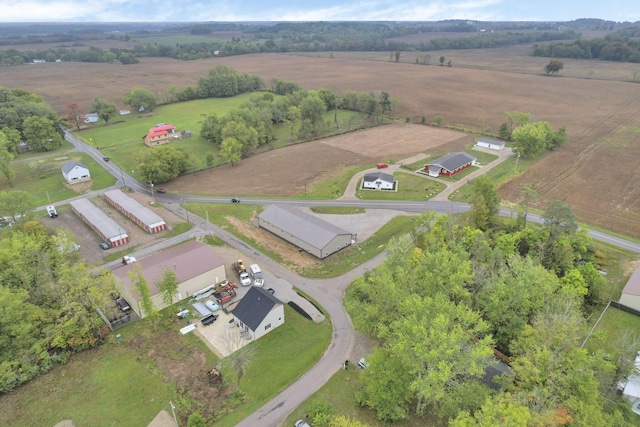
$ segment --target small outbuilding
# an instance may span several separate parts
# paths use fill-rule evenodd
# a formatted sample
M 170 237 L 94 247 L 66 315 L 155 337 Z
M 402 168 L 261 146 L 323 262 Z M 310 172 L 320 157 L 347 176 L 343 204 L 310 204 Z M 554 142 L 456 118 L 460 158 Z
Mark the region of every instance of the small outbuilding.
M 622 292 L 619 302 L 620 304 L 637 311 L 640 312 L 640 269 L 634 271 L 625 286 Z
M 376 172 L 374 173 L 365 174 L 362 185 L 365 189 L 388 190 L 395 190 L 395 183 L 393 175 L 381 172 Z
M 283 205 L 272 205 L 258 215 L 258 225 L 311 254 L 322 259 L 348 246 L 354 242 L 354 235 L 350 232 L 327 222 L 317 217 L 292 207 Z
M 242 329 L 243 333 L 247 334 L 250 339 L 258 339 L 283 324 L 285 320 L 283 303 L 273 295 L 262 288 L 256 287 L 251 287 L 232 312 L 236 325 Z
M 70 184 L 74 184 L 80 182 L 86 181 L 91 179 L 90 171 L 86 166 L 76 161 L 70 160 L 65 163 L 61 168 L 62 173 L 65 180 Z
M 486 148 L 498 151 L 501 151 L 505 146 L 505 142 L 503 141 L 493 139 L 484 137 L 480 137 L 477 141 L 476 146 L 482 148 Z
M 640 352 L 637 352 L 634 364 L 634 368 L 627 378 L 618 384 L 618 390 L 631 404 L 631 408 L 634 413 L 640 415 L 640 375 L 637 373 L 640 372 Z
M 476 164 L 476 158 L 465 152 L 453 152 L 439 158 L 430 163 L 425 164 L 424 171 L 428 172 L 429 176 L 438 177 L 441 175 L 452 176 Z

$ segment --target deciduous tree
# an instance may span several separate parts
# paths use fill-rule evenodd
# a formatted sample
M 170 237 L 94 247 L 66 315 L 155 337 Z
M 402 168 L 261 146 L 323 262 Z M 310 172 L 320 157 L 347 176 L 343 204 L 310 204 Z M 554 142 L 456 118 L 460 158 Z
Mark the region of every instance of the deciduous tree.
M 556 59 L 551 59 L 549 63 L 546 65 L 544 69 L 547 74 L 556 74 L 563 69 L 564 65 L 565 64 L 561 61 Z
M 148 283 L 142 273 L 141 267 L 136 263 L 134 267 L 129 273 L 130 280 L 136 292 L 141 297 L 140 304 L 142 315 L 149 319 L 153 325 L 155 331 L 157 321 L 159 318 L 159 313 L 151 297 L 151 292 Z
M 114 117 L 117 112 L 117 108 L 115 103 L 110 102 L 103 100 L 99 98 L 95 98 L 92 102 L 90 107 L 93 112 L 97 113 L 100 119 L 104 120 L 107 125 L 113 116 Z
M 226 161 L 232 165 L 240 161 L 242 157 L 242 144 L 238 140 L 233 137 L 228 137 L 223 140 L 221 146 L 220 151 L 222 156 Z
M 10 187 L 13 187 L 13 182 L 15 178 L 15 172 L 11 166 L 11 162 L 14 157 L 12 153 L 8 150 L 7 139 L 4 133 L 0 131 L 0 171 L 5 177 L 9 183 Z
M 142 108 L 147 111 L 151 111 L 154 110 L 157 104 L 157 98 L 152 92 L 145 88 L 134 88 L 130 91 L 125 93 L 123 97 L 123 103 L 131 107 L 134 112 L 138 112 Z
M 163 145 L 156 147 L 143 149 L 139 152 L 136 157 L 138 171 L 145 182 L 152 182 L 155 184 L 165 183 L 175 178 L 187 170 L 188 164 L 188 157 L 183 150 L 171 145 Z
M 168 305 L 173 304 L 173 299 L 176 294 L 177 296 L 179 282 L 175 273 L 170 268 L 166 268 L 163 274 L 158 280 L 156 284 L 160 293 L 162 297 L 163 302 Z
M 33 116 L 24 120 L 24 126 L 23 135 L 27 144 L 34 149 L 40 151 L 49 151 L 61 146 L 62 142 L 62 137 L 54 122 L 45 117 Z
M 495 184 L 487 175 L 481 175 L 473 180 L 472 187 L 471 209 L 470 213 L 476 227 L 482 230 L 487 230 L 493 223 L 495 215 L 498 213 L 500 203 Z
M 68 124 L 72 125 L 76 130 L 80 129 L 83 123 L 83 121 L 79 105 L 75 102 L 71 102 L 67 104 L 67 114 L 66 119 Z

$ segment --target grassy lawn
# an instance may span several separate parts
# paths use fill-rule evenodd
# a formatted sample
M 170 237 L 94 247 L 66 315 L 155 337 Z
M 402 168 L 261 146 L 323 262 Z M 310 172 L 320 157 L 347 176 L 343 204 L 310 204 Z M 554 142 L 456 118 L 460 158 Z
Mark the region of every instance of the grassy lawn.
M 529 167 L 541 159 L 538 158 L 530 159 L 519 158 L 512 156 L 494 167 L 485 174 L 497 184 L 498 188 L 501 183 L 508 182 L 514 177 L 524 172 Z M 467 202 L 470 200 L 471 194 L 471 185 L 465 184 L 455 191 L 449 198 L 451 201 Z
M 82 152 L 71 152 L 66 154 L 54 155 L 29 161 L 15 162 L 11 164 L 16 174 L 15 185 L 11 188 L 6 181 L 0 181 L 0 191 L 23 190 L 33 195 L 37 206 L 49 204 L 49 197 L 51 202 L 55 202 L 78 196 L 83 192 L 105 188 L 115 184 L 116 180 L 105 170 L 86 154 Z M 86 183 L 79 183 L 72 186 L 67 184 L 62 175 L 60 168 L 68 160 L 76 160 L 89 168 L 92 180 Z
M 232 426 L 250 414 L 298 378 L 314 365 L 322 357 L 330 342 L 332 330 L 330 321 L 326 320 L 319 324 L 305 318 L 289 307 L 285 305 L 285 324 L 251 344 L 256 347 L 256 356 L 247 370 L 241 384 L 241 390 L 248 394 L 248 398 L 246 402 L 216 424 L 222 426 Z
M 386 191 L 380 190 L 362 189 L 362 179 L 358 184 L 358 198 L 365 200 L 413 200 L 418 201 L 427 200 L 438 194 L 447 187 L 445 184 L 436 181 L 436 180 L 407 173 L 401 172 L 397 172 L 393 175 L 398 184 L 398 191 Z
M 297 408 L 287 419 L 283 425 L 292 426 L 296 420 L 301 419 L 308 413 L 311 406 L 317 403 L 330 403 L 334 414 L 344 415 L 372 427 L 382 427 L 390 425 L 377 420 L 374 412 L 366 408 L 360 407 L 355 401 L 355 395 L 361 386 L 360 379 L 360 371 L 353 360 L 347 370 L 340 370 L 322 387 L 311 397 Z M 433 419 L 427 415 L 425 417 L 408 419 L 394 422 L 392 426 L 399 427 L 428 426 L 444 425 L 438 422 L 434 415 Z M 306 420 L 310 425 L 312 420 Z
M 316 207 L 309 208 L 314 212 L 320 214 L 337 214 L 344 215 L 364 213 L 366 209 L 362 208 L 354 207 L 324 206 L 320 206 Z
M 628 331 L 636 335 L 640 334 L 640 317 L 631 314 L 610 306 L 607 310 L 594 331 L 587 341 L 586 348 L 591 352 L 604 349 L 609 353 L 615 353 L 619 347 L 618 341 L 623 334 Z M 598 318 L 594 317 L 594 322 Z
M 386 245 L 392 237 L 408 233 L 414 227 L 414 221 L 412 217 L 402 216 L 397 216 L 387 223 L 374 234 L 363 242 L 348 247 L 333 255 L 321 260 L 322 266 L 319 268 L 303 268 L 298 273 L 305 277 L 316 278 L 325 278 L 336 277 L 346 273 L 379 254 L 386 249 Z
M 370 168 L 370 166 L 358 166 L 344 169 L 340 174 L 329 180 L 312 186 L 308 186 L 306 193 L 306 198 L 313 199 L 334 199 L 342 195 L 349 182 L 353 175 L 359 172 Z
M 64 419 L 73 419 L 77 426 L 95 426 L 98 419 L 101 426 L 134 426 L 145 425 L 163 408 L 169 409 L 170 392 L 168 387 L 159 376 L 152 375 L 136 361 L 137 354 L 126 346 L 116 342 L 74 356 L 68 364 L 61 366 L 21 387 L 9 394 L 0 397 L 0 426 L 51 426 Z
M 174 396 L 172 392 L 173 385 L 166 375 L 155 363 L 160 356 L 180 362 L 181 355 L 193 348 L 198 348 L 205 353 L 207 366 L 215 366 L 218 360 L 198 337 L 192 334 L 179 335 L 178 326 L 164 318 L 156 332 L 146 320 L 134 322 L 119 330 L 123 340 L 115 340 L 100 347 L 75 355 L 68 364 L 63 365 L 6 395 L 0 396 L 0 426 L 50 426 L 64 419 L 73 419 L 77 426 L 95 426 L 98 419 L 101 426 L 141 426 L 149 423 L 162 408 L 171 413 L 169 402 Z M 304 373 L 320 359 L 330 342 L 332 328 L 329 320 L 317 324 L 306 319 L 285 305 L 286 324 L 250 345 L 256 346 L 256 353 L 241 382 L 241 389 L 247 396 L 247 400 L 215 425 L 233 426 Z M 153 334 L 176 334 L 169 345 L 155 350 L 156 341 Z M 135 340 L 144 342 L 141 348 L 129 344 Z M 171 307 L 164 315 L 170 315 L 175 307 Z

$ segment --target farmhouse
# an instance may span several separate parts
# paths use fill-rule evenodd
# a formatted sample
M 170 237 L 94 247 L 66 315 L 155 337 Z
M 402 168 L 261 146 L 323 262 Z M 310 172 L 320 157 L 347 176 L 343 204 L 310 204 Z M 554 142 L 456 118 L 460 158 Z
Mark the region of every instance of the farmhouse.
M 149 129 L 149 133 L 145 135 L 144 140 L 145 144 L 150 147 L 165 144 L 170 142 L 174 139 L 178 139 L 179 137 L 174 126 L 170 124 L 160 124 L 156 126 Z
M 79 182 L 86 181 L 91 179 L 90 173 L 88 168 L 84 165 L 75 161 L 70 160 L 65 163 L 61 168 L 62 173 L 64 178 L 69 184 L 73 184 Z
M 206 287 L 220 282 L 226 279 L 225 263 L 218 257 L 210 246 L 196 241 L 189 241 L 142 259 L 138 259 L 136 263 L 120 266 L 112 271 L 116 280 L 116 287 L 132 308 L 141 317 L 145 316 L 140 307 L 141 298 L 131 281 L 129 274 L 134 268 L 140 268 L 141 273 L 150 287 L 151 298 L 157 308 L 162 309 L 169 305 L 164 302 L 157 283 L 168 269 L 175 273 L 179 284 L 177 293 L 173 299 L 174 303 L 191 296 L 198 291 Z
M 283 324 L 285 320 L 284 313 L 284 307 L 281 301 L 262 288 L 252 286 L 232 312 L 235 322 L 250 339 L 258 339 Z
M 634 271 L 629 279 L 622 292 L 619 302 L 620 304 L 640 312 L 640 269 Z
M 387 190 L 392 190 L 395 188 L 394 183 L 394 179 L 393 175 L 381 172 L 377 172 L 373 173 L 365 174 L 363 181 L 362 187 L 366 189 Z
M 166 222 L 158 215 L 132 198 L 128 196 L 118 189 L 109 191 L 104 194 L 105 200 L 149 233 L 154 233 L 165 230 L 167 226 Z
M 505 146 L 505 142 L 489 138 L 484 137 L 480 137 L 477 141 L 476 146 L 482 148 L 486 148 L 499 151 L 503 149 Z
M 441 175 L 452 176 L 469 167 L 475 165 L 476 158 L 465 152 L 453 152 L 441 157 L 430 163 L 425 164 L 424 171 L 428 172 L 429 176 L 436 177 Z
M 352 233 L 304 212 L 292 207 L 275 205 L 269 207 L 258 216 L 258 225 L 313 255 L 321 259 L 348 246 L 355 241 Z
M 123 245 L 129 242 L 129 237 L 124 228 L 117 223 L 86 198 L 70 201 L 71 209 L 100 236 L 104 241 L 109 243 L 110 246 L 115 247 Z

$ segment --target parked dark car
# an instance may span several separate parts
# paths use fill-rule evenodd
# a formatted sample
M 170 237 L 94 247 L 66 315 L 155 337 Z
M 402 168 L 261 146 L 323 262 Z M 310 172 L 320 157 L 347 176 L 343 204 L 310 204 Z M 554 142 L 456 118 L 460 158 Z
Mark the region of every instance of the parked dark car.
M 236 197 L 235 197 L 231 199 L 231 202 L 234 203 L 240 203 L 240 199 Z
M 110 248 L 108 244 L 105 242 L 100 242 L 99 245 L 101 249 L 106 250 Z
M 110 160 L 108 156 L 104 156 L 103 159 L 105 162 L 109 162 L 109 160 Z
M 123 312 L 126 312 L 131 310 L 131 308 L 127 301 L 123 298 L 119 298 L 116 300 L 116 304 L 119 310 Z

